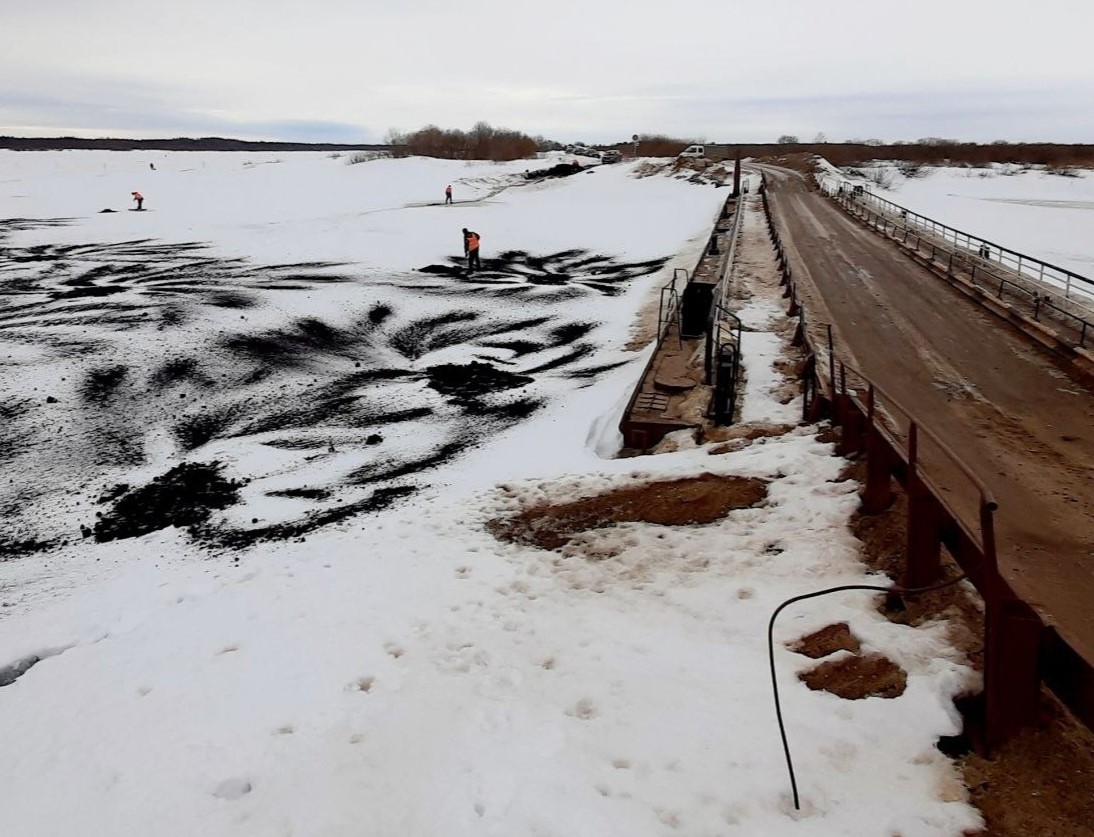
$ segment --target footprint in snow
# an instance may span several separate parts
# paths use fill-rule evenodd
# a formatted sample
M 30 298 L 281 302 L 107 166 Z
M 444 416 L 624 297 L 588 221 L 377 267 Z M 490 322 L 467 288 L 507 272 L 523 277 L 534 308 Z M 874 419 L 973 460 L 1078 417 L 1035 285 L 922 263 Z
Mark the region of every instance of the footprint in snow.
M 582 698 L 572 707 L 566 710 L 564 714 L 583 720 L 589 720 L 594 718 L 599 714 L 594 702 L 588 698 Z
M 215 797 L 231 801 L 239 799 L 252 791 L 252 785 L 248 780 L 238 777 L 233 777 L 220 782 L 212 792 Z

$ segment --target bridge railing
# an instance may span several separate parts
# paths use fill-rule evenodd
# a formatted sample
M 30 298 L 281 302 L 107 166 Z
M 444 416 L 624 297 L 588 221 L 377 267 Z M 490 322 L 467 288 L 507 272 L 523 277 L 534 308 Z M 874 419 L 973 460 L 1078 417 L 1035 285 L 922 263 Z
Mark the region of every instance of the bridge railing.
M 867 192 L 846 188 L 839 190 L 828 179 L 821 187 L 844 208 L 876 231 L 890 238 L 929 262 L 949 277 L 959 276 L 986 295 L 1019 307 L 1037 322 L 1046 318 L 1065 328 L 1064 336 L 1073 335 L 1074 345 L 1084 349 L 1094 343 L 1094 282 L 1074 274 L 1076 280 L 1068 287 L 1041 280 L 1027 272 L 1018 272 L 1016 259 L 992 251 L 996 245 L 981 244 L 974 251 L 963 233 L 956 231 L 956 242 L 952 233 L 938 232 L 944 226 L 902 209 Z M 1042 263 L 1048 278 L 1047 263 Z M 972 237 L 973 244 L 981 239 Z
M 677 338 L 681 345 L 680 322 L 682 311 L 680 301 L 680 292 L 677 286 L 678 279 L 682 279 L 681 287 L 684 287 L 691 281 L 687 270 L 679 267 L 674 269 L 672 279 L 660 289 L 656 343 L 659 349 L 673 324 L 677 325 Z
M 720 425 L 732 423 L 737 401 L 740 372 L 742 322 L 725 304 L 736 261 L 736 254 L 743 217 L 743 202 L 739 196 L 734 206 L 734 215 L 728 234 L 729 244 L 719 267 L 719 280 L 714 293 L 706 330 L 707 334 L 705 353 L 705 383 L 714 389 L 712 412 L 715 423 Z
M 867 187 L 847 181 L 837 181 L 833 178 L 825 178 L 821 187 L 829 194 L 859 202 L 867 206 L 873 206 L 899 220 L 910 229 L 926 232 L 958 249 L 974 254 L 985 262 L 992 262 L 1059 292 L 1066 299 L 1075 299 L 1086 305 L 1094 305 L 1094 280 L 1070 270 L 1009 248 L 987 239 L 949 226 L 879 196 Z

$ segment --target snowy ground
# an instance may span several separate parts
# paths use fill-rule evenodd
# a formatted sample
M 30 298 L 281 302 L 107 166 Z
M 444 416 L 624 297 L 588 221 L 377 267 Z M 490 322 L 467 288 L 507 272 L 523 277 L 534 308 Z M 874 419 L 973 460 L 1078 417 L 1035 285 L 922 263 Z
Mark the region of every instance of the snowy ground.
M 795 675 L 814 663 L 779 646 L 777 661 L 804 808 L 793 811 L 770 695 L 764 639 L 768 616 L 785 597 L 865 578 L 848 525 L 858 486 L 838 480 L 843 464 L 808 426 L 718 456 L 707 445 L 640 459 L 615 459 L 618 416 L 646 357 L 623 351 L 636 314 L 676 267 L 695 263 L 726 192 L 618 164 L 532 184 L 521 176 L 531 166 L 390 159 L 355 165 L 324 155 L 66 153 L 0 154 L 0 218 L 28 219 L 0 226 L 0 460 L 9 479 L 0 488 L 0 684 L 42 659 L 0 690 L 2 824 L 9 835 L 478 835 L 961 834 L 979 821 L 952 766 L 933 743 L 959 728 L 951 698 L 973 680 L 940 624 L 917 630 L 883 620 L 866 594 L 820 599 L 787 612 L 776 630 L 781 644 L 838 620 L 909 673 L 903 696 L 850 701 L 804 688 Z M 555 552 L 496 541 L 483 524 L 531 505 L 705 472 L 768 479 L 768 500 L 706 526 L 672 527 L 632 522 L 585 533 L 573 547 Z M 106 541 L 79 531 L 129 534 L 117 519 L 123 499 L 183 462 L 205 465 L 232 498 L 194 523 Z M 741 272 L 749 290 L 746 418 L 785 422 L 797 410 L 774 399 L 777 307 L 759 261 Z M 469 279 L 455 267 L 464 225 L 483 234 L 484 272 Z M 133 189 L 144 193 L 146 213 L 125 212 Z M 760 228 L 754 200 L 745 236 Z M 457 204 L 439 205 L 449 181 Z
M 1004 164 L 996 164 L 986 168 L 923 166 L 915 177 L 904 177 L 899 166 L 886 165 L 872 166 L 862 170 L 891 184 L 888 188 L 873 187 L 879 196 L 961 231 L 1094 279 L 1094 256 L 1089 241 L 1094 218 L 1094 172 L 1087 170 L 1070 170 L 1068 176 L 1041 169 Z

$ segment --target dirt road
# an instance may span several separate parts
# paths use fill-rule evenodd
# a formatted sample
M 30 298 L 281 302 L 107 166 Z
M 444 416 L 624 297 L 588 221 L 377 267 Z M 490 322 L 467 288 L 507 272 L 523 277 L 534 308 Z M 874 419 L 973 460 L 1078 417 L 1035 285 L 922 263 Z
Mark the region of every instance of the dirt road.
M 897 247 L 857 224 L 823 196 L 808 189 L 800 173 L 765 166 L 772 211 L 790 256 L 801 296 L 814 324 L 832 323 L 837 353 L 885 389 L 956 450 L 991 489 L 1000 506 L 996 518 L 1000 572 L 1014 590 L 1086 660 L 1094 661 L 1094 442 L 1094 392 L 1091 382 L 902 254 Z M 950 474 L 939 481 L 956 494 L 969 494 L 968 483 Z

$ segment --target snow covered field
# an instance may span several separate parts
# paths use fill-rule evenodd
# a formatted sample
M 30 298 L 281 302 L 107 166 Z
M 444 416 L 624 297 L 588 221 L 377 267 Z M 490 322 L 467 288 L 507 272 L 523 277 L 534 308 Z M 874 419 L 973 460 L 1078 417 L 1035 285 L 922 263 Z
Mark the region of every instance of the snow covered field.
M 767 678 L 766 625 L 773 608 L 792 595 L 866 579 L 847 525 L 858 486 L 838 479 L 844 463 L 807 426 L 724 454 L 683 442 L 676 453 L 617 460 L 619 414 L 647 356 L 624 350 L 638 313 L 675 268 L 694 265 L 727 192 L 623 164 L 533 183 L 522 172 L 554 161 L 500 165 L 415 159 L 350 164 L 324 154 L 0 153 L 0 220 L 0 253 L 0 513 L 0 781 L 4 835 L 481 835 L 960 834 L 980 821 L 936 739 L 959 730 L 951 699 L 975 681 L 940 624 L 916 629 L 887 622 L 863 593 L 826 598 L 790 609 L 776 629 L 781 644 L 837 621 L 907 671 L 908 688 L 899 698 L 850 701 L 807 689 L 795 676 L 815 663 L 778 647 L 780 680 L 803 806 L 793 811 Z M 484 524 L 533 505 L 704 473 L 766 480 L 767 500 L 708 525 L 676 527 L 631 522 L 585 532 L 557 551 L 498 541 Z M 746 419 L 786 421 L 797 409 L 772 399 L 774 338 L 758 339 L 780 312 L 758 292 L 744 315 L 750 326 Z M 208 502 L 163 529 L 163 505 L 178 479 Z M 482 233 L 484 271 L 469 278 L 457 268 L 462 226 Z M 144 193 L 146 213 L 126 212 L 131 190 Z M 453 183 L 455 206 L 440 205 L 445 184 Z

